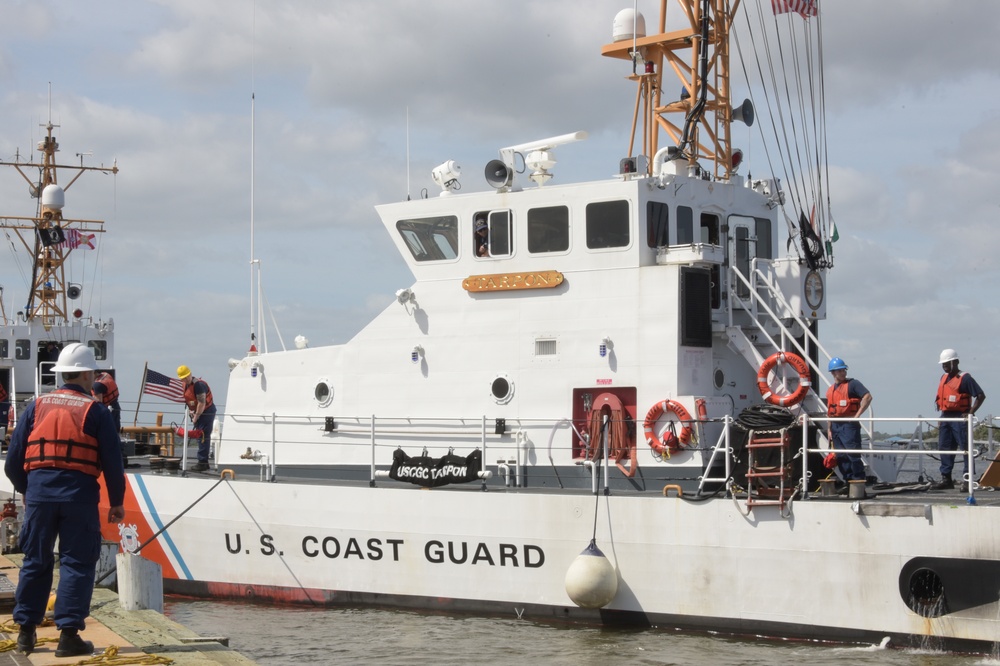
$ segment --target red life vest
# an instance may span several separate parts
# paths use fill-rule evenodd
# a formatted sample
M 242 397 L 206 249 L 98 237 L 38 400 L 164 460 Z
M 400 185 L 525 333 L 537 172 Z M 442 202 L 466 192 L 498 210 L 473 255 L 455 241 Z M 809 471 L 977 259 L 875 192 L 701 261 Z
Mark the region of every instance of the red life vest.
M 949 379 L 949 375 L 947 373 L 942 376 L 939 385 L 936 399 L 936 403 L 939 411 L 954 411 L 964 413 L 968 413 L 971 407 L 972 401 L 972 396 L 967 393 L 961 393 L 959 390 L 962 379 L 966 373 L 962 372 Z
M 107 373 L 102 373 L 95 378 L 95 386 L 98 382 L 103 385 L 105 389 L 104 393 L 98 396 L 95 391 L 95 397 L 101 400 L 102 404 L 108 405 L 119 398 L 119 390 L 113 377 Z
M 82 431 L 88 411 L 96 404 L 92 397 L 67 389 L 59 389 L 36 399 L 35 403 L 34 426 L 28 437 L 24 462 L 25 471 L 43 468 L 54 468 L 80 471 L 98 477 L 101 472 L 98 440 Z
M 184 399 L 190 410 L 195 411 L 197 404 L 197 398 L 195 392 L 195 386 L 197 382 L 202 380 L 197 379 L 186 385 L 184 392 Z M 205 408 L 207 409 L 213 405 L 213 398 L 211 390 L 207 383 L 201 382 L 205 384 L 206 391 L 205 400 L 206 404 Z
M 850 397 L 848 390 L 850 381 L 849 379 L 829 387 L 827 393 L 828 415 L 831 417 L 853 417 L 857 415 L 860 407 L 860 399 L 855 397 Z
M 3 386 L 4 385 L 0 384 L 0 402 L 3 402 L 7 400 L 9 394 Z

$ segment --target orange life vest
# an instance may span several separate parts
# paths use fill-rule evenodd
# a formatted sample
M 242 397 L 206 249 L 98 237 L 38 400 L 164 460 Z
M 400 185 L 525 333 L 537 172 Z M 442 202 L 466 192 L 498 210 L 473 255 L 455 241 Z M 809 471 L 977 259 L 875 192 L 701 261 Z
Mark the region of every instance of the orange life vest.
M 828 415 L 831 417 L 852 417 L 856 416 L 859 410 L 861 402 L 859 398 L 849 396 L 849 390 L 850 379 L 843 382 L 833 385 L 828 388 L 827 395 Z
M 100 383 L 105 387 L 105 392 L 99 396 L 94 396 L 99 398 L 103 404 L 108 405 L 119 398 L 119 390 L 113 377 L 107 373 L 102 373 L 95 378 L 95 384 Z
M 949 379 L 949 375 L 947 373 L 943 375 L 940 381 L 937 394 L 936 401 L 939 411 L 954 411 L 964 413 L 968 413 L 971 407 L 972 399 L 971 395 L 967 393 L 961 393 L 959 390 L 962 379 L 966 373 L 962 372 Z
M 36 399 L 35 403 L 34 426 L 28 437 L 24 462 L 25 471 L 43 468 L 54 468 L 80 471 L 95 476 L 101 475 L 98 439 L 83 433 L 83 427 L 87 414 L 96 403 L 92 397 L 67 389 L 59 389 Z
M 197 382 L 202 380 L 197 379 L 186 385 L 184 392 L 184 400 L 188 406 L 192 411 L 196 409 L 197 403 L 197 398 L 195 392 L 195 386 Z M 206 390 L 205 400 L 207 409 L 213 405 L 213 398 L 211 390 L 207 383 L 203 382 L 205 386 Z

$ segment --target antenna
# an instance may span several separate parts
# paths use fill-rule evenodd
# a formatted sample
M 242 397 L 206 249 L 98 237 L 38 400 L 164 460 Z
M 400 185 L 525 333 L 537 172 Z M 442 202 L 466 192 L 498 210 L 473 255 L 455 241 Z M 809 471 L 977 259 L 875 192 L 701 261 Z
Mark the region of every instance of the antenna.
M 259 293 L 257 289 L 258 261 L 255 254 L 255 225 L 254 210 L 255 194 L 254 190 L 255 182 L 255 38 L 256 0 L 253 5 L 252 28 L 251 61 L 251 129 L 250 188 L 250 341 L 249 354 L 257 353 L 256 340 L 257 302 Z
M 409 125 L 409 110 L 407 105 L 406 110 L 406 176 L 407 180 L 406 187 L 407 196 L 406 199 L 407 201 L 411 200 L 410 179 L 410 148 Z

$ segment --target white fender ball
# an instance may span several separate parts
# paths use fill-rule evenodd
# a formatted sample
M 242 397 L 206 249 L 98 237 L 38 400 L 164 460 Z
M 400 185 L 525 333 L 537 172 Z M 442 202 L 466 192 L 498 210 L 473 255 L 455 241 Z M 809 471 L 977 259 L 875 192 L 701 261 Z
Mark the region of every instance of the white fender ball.
M 565 589 L 571 600 L 578 606 L 584 608 L 601 608 L 610 602 L 616 595 L 618 584 L 617 571 L 592 539 L 589 545 L 573 561 L 567 571 L 565 582 Z

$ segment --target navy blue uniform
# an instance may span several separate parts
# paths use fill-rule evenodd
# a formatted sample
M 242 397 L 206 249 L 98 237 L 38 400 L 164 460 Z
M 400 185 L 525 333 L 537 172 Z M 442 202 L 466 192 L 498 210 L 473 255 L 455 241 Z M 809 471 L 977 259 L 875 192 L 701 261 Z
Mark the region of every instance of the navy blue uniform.
M 25 471 L 24 462 L 27 440 L 35 425 L 35 401 L 24 412 L 13 434 L 5 463 L 5 473 L 17 491 L 24 495 L 25 517 L 19 540 L 24 558 L 17 589 L 13 620 L 20 625 L 38 626 L 43 620 L 52 584 L 54 561 L 53 552 L 57 536 L 59 541 L 60 577 L 54 610 L 56 626 L 60 629 L 84 629 L 90 606 L 101 542 L 101 526 L 99 512 L 100 488 L 97 477 L 80 471 L 54 468 L 44 468 Z M 96 403 L 90 408 L 83 425 L 84 433 L 98 439 L 100 463 L 111 506 L 121 506 L 124 500 L 125 482 L 120 442 L 110 411 L 102 404 Z M 85 395 L 82 388 L 74 383 L 62 387 Z
M 939 423 L 939 449 L 952 451 L 959 450 L 967 450 L 968 444 L 968 432 L 967 421 L 947 421 Z M 969 373 L 964 373 L 959 384 L 959 392 L 970 395 L 970 400 L 974 400 L 983 393 L 982 389 Z M 939 472 L 944 476 L 951 476 L 955 462 L 955 455 L 941 454 Z M 941 418 L 958 418 L 967 417 L 968 411 L 941 411 Z M 969 473 L 969 461 L 968 456 L 963 456 L 963 476 Z

